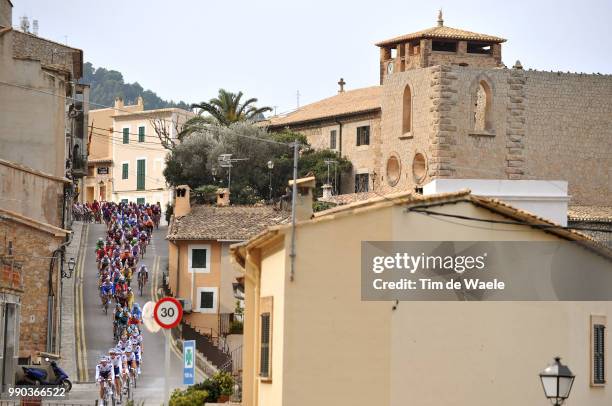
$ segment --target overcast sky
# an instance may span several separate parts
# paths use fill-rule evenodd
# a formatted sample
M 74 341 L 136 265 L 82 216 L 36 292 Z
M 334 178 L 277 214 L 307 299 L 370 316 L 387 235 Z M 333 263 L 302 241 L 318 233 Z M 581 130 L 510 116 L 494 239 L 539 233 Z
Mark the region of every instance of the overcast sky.
M 279 112 L 295 109 L 298 89 L 302 105 L 336 94 L 340 76 L 346 80 L 348 89 L 377 85 L 379 72 L 377 41 L 431 27 L 436 24 L 438 7 L 443 9 L 445 25 L 503 37 L 509 40 L 503 44 L 502 56 L 505 64 L 511 67 L 518 58 L 526 69 L 612 73 L 612 1 L 608 0 L 505 0 L 440 0 L 436 2 L 403 0 L 370 1 L 352 0 L 235 0 L 231 1 L 145 0 L 107 0 L 103 1 L 65 0 L 12 0 L 14 5 L 13 22 L 17 26 L 22 15 L 39 20 L 39 35 L 82 49 L 86 60 L 98 66 L 121 71 L 127 83 L 137 81 L 163 98 L 196 102 L 214 97 L 220 87 L 233 91 L 242 90 L 248 97 L 258 97 L 261 105 L 277 106 Z

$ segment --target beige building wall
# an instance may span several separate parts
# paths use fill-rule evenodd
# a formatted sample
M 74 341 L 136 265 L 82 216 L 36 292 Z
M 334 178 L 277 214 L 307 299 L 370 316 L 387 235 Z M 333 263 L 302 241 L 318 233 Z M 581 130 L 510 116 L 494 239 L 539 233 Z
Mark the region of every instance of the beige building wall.
M 108 108 L 93 110 L 89 111 L 88 124 L 90 140 L 89 147 L 88 171 L 87 175 L 84 179 L 84 191 L 80 195 L 81 201 L 90 203 L 94 200 L 103 201 L 112 201 L 113 180 L 113 170 L 116 170 L 112 159 L 113 153 L 113 116 L 121 114 L 143 111 L 144 105 L 142 97 L 139 97 L 136 105 L 124 105 L 123 101 L 119 98 L 115 99 L 114 108 Z
M 171 198 L 170 190 L 165 181 L 163 174 L 166 156 L 170 153 L 161 144 L 150 120 L 157 119 L 165 120 L 174 138 L 178 135 L 172 123 L 178 120 L 181 125 L 192 115 L 188 112 L 177 108 L 167 109 L 151 110 L 140 113 L 113 115 L 113 135 L 112 142 L 113 150 L 112 159 L 114 164 L 112 178 L 113 187 L 112 199 L 116 202 L 126 199 L 136 202 L 139 198 L 148 203 L 155 203 L 159 201 L 164 208 Z M 137 190 L 137 162 L 140 158 L 145 160 L 145 186 L 143 190 Z M 144 142 L 138 142 L 138 135 L 139 127 L 145 127 L 145 135 Z M 124 145 L 122 132 L 125 127 L 129 132 L 129 143 Z M 128 165 L 128 179 L 123 179 L 123 163 Z
M 0 81 L 11 83 L 17 86 L 0 85 L 0 103 L 3 107 L 0 111 L 0 158 L 19 163 L 54 176 L 63 177 L 65 173 L 65 161 L 68 154 L 66 140 L 66 101 L 64 97 L 69 93 L 65 75 L 43 67 L 40 61 L 29 59 L 13 59 L 13 37 L 22 34 L 12 31 L 0 34 Z M 25 89 L 18 86 L 25 86 L 36 90 Z
M 192 326 L 204 333 L 210 333 L 212 328 L 213 335 L 217 335 L 219 327 L 219 314 L 226 313 L 234 313 L 236 300 L 233 296 L 233 282 L 242 274 L 230 264 L 228 249 L 230 243 L 211 240 L 204 240 L 182 241 L 169 241 L 169 284 L 172 294 L 178 298 L 191 300 L 193 312 L 185 316 L 185 320 Z M 189 249 L 190 245 L 209 245 L 211 250 L 210 265 L 210 273 L 189 273 Z M 195 311 L 198 303 L 198 288 L 216 288 L 216 311 L 212 313 L 206 313 Z
M 536 241 L 557 240 L 555 236 L 522 226 L 491 224 L 478 228 L 455 225 L 415 213 L 407 213 L 402 206 L 381 209 L 340 213 L 331 221 L 322 220 L 298 225 L 295 281 L 289 281 L 290 267 L 287 253 L 280 251 L 285 259 L 256 249 L 249 254 L 253 265 L 247 260 L 247 306 L 254 306 L 254 311 L 248 311 L 245 324 L 245 391 L 245 405 L 309 405 L 321 403 L 341 405 L 440 405 L 491 405 L 542 404 L 546 403 L 537 374 L 557 355 L 561 355 L 577 376 L 570 400 L 577 405 L 604 406 L 612 401 L 610 388 L 590 387 L 590 318 L 592 314 L 612 316 L 612 304 L 601 302 L 451 302 L 401 302 L 394 312 L 392 302 L 361 302 L 361 241 L 371 240 L 420 241 L 459 240 L 470 241 Z M 274 296 L 272 355 L 272 383 L 265 383 L 256 377 L 259 348 L 257 298 Z M 497 220 L 505 218 L 470 203 L 436 206 L 437 211 Z M 584 263 L 603 261 L 598 265 L 605 266 L 607 259 L 580 248 L 575 255 L 584 256 Z M 279 323 L 283 323 L 282 346 L 277 341 Z M 283 370 L 279 371 L 276 363 L 279 350 L 282 354 Z M 249 376 L 249 356 L 255 365 L 255 376 Z M 284 313 L 279 317 L 277 303 L 284 298 Z M 258 283 L 255 269 L 260 263 L 262 272 Z M 286 233 L 284 247 L 290 247 L 290 232 Z

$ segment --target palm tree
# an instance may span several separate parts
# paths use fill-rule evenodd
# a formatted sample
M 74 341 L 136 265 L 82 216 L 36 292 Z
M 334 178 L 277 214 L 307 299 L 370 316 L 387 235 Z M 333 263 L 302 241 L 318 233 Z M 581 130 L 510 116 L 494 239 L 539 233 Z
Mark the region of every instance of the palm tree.
M 269 107 L 264 107 L 258 108 L 253 105 L 259 100 L 256 98 L 251 98 L 242 103 L 241 100 L 243 96 L 242 92 L 235 93 L 229 92 L 223 89 L 219 89 L 219 93 L 217 97 L 198 104 L 192 104 L 191 108 L 199 108 L 198 117 L 194 118 L 191 125 L 199 125 L 207 123 L 218 123 L 226 126 L 239 121 L 254 121 L 261 117 L 263 113 L 273 110 Z M 208 113 L 210 116 L 201 117 L 202 113 Z

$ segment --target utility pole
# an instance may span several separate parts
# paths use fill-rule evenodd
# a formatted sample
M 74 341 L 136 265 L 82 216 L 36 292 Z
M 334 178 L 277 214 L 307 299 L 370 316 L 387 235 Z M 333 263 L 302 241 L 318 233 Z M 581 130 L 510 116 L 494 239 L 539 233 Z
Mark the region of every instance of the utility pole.
M 290 281 L 294 281 L 296 249 L 295 247 L 296 231 L 296 207 L 297 187 L 298 165 L 299 143 L 297 139 L 292 143 L 294 152 L 293 173 L 292 198 L 292 204 L 291 219 L 292 223 L 291 246 L 291 251 L 290 256 L 291 260 Z

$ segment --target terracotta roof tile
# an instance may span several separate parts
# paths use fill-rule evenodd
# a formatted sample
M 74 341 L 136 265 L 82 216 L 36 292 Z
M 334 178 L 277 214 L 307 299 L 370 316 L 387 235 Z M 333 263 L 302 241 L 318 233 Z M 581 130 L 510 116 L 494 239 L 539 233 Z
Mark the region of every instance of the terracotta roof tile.
M 349 204 L 355 202 L 367 200 L 378 196 L 378 194 L 374 192 L 362 192 L 358 193 L 353 193 L 343 194 L 332 196 L 328 198 L 319 198 L 318 201 L 326 202 L 334 204 L 341 205 Z
M 220 240 L 241 241 L 246 240 L 259 233 L 269 226 L 286 223 L 290 214 L 285 211 L 279 211 L 270 206 L 230 206 L 222 207 L 203 205 L 193 206 L 189 214 L 174 219 L 168 231 L 167 239 L 172 240 Z
M 497 43 L 505 42 L 506 39 L 494 36 L 472 32 L 445 26 L 437 26 L 431 28 L 389 39 L 376 43 L 376 45 L 380 47 L 415 39 L 425 38 L 436 39 L 444 39 L 467 40 L 479 41 Z
M 571 220 L 585 220 L 607 222 L 612 222 L 612 206 L 581 206 L 578 205 L 574 206 L 570 206 L 568 209 L 568 218 Z
M 294 111 L 283 116 L 274 116 L 265 121 L 261 122 L 262 125 L 273 126 L 283 126 L 298 123 L 312 121 L 331 117 L 377 110 L 381 108 L 381 86 L 369 87 L 341 92 L 336 95 L 304 106 Z

